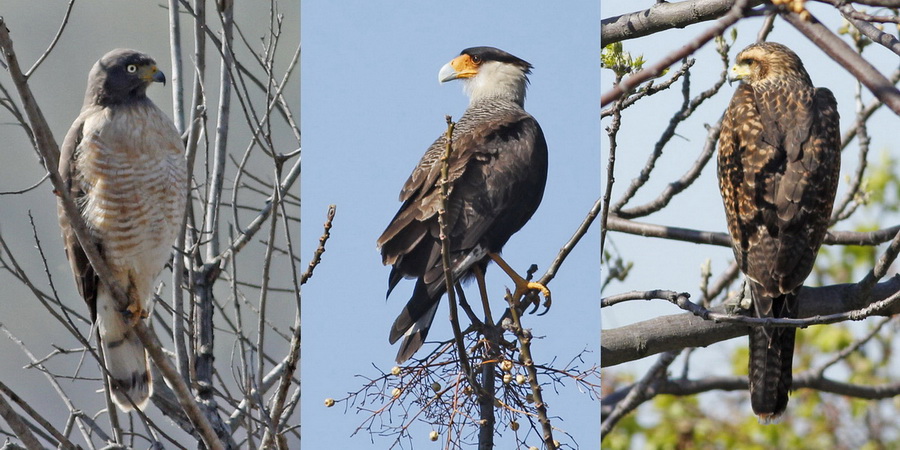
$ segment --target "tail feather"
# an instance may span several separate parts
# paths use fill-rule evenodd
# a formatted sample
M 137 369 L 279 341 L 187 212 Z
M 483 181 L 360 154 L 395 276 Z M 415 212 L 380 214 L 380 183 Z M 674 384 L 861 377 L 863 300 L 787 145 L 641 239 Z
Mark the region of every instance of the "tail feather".
M 432 324 L 443 290 L 439 290 L 436 297 L 429 296 L 425 282 L 420 278 L 417 282 L 410 300 L 395 320 L 388 341 L 393 344 L 402 337 L 404 338 L 398 351 L 396 359 L 398 364 L 405 362 L 423 345 Z
M 785 410 L 792 385 L 792 361 L 796 332 L 796 328 L 782 327 L 751 327 L 749 335 L 749 385 L 752 409 L 759 417 L 761 423 L 772 423 L 778 421 Z M 793 292 L 771 299 L 755 295 L 753 301 L 758 304 L 771 303 L 770 313 L 759 317 L 792 318 L 796 316 L 796 296 Z
M 105 364 L 111 379 L 111 398 L 121 410 L 125 412 L 131 411 L 134 407 L 132 403 L 142 410 L 146 405 L 152 392 L 152 382 L 147 358 L 143 344 L 128 324 L 126 324 L 121 315 L 115 308 L 111 298 L 107 302 L 102 292 L 98 297 L 97 325 L 105 360 Z
M 785 410 L 788 401 L 789 391 L 792 385 L 792 360 L 796 329 L 792 328 L 783 328 L 751 327 L 750 336 L 749 384 L 752 409 L 759 416 L 761 421 L 767 423 L 778 419 Z

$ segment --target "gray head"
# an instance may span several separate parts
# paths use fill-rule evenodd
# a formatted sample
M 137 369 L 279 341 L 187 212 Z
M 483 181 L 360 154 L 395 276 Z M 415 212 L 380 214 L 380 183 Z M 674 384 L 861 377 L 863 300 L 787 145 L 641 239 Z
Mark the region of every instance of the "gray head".
M 85 99 L 85 104 L 93 104 L 105 106 L 143 100 L 146 96 L 146 89 L 152 82 L 166 82 L 165 74 L 157 69 L 155 60 L 147 55 L 134 50 L 126 49 L 115 49 L 103 56 L 92 68 L 88 78 L 88 84 Z

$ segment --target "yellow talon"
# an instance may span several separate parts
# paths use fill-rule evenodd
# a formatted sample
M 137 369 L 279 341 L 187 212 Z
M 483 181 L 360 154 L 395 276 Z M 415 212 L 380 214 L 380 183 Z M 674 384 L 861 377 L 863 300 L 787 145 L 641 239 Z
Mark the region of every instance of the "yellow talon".
M 149 311 L 142 309 L 139 302 L 133 302 L 128 305 L 123 313 L 125 317 L 126 321 L 130 326 L 134 326 L 142 319 L 149 317 Z
M 526 295 L 531 291 L 539 291 L 545 298 L 544 304 L 545 310 L 538 315 L 546 314 L 548 312 L 552 302 L 550 290 L 542 284 L 537 282 L 525 282 L 523 278 L 523 284 L 517 286 L 514 298 L 522 298 L 522 296 Z M 530 313 L 534 313 L 540 305 L 540 300 L 538 295 L 532 302 L 535 308 Z
M 516 286 L 513 298 L 517 300 L 521 298 L 531 291 L 536 290 L 543 294 L 545 298 L 544 306 L 545 310 L 540 315 L 546 314 L 552 302 L 550 290 L 542 284 L 537 282 L 531 282 L 526 280 L 515 272 L 500 256 L 494 253 L 488 254 L 495 262 L 498 266 L 502 268 L 513 281 Z M 540 305 L 539 297 L 532 301 L 535 307 L 530 313 L 534 313 Z
M 551 294 L 550 290 L 542 284 L 537 282 L 527 282 L 524 287 L 523 294 L 531 290 L 539 290 L 543 294 L 545 298 L 549 301 Z

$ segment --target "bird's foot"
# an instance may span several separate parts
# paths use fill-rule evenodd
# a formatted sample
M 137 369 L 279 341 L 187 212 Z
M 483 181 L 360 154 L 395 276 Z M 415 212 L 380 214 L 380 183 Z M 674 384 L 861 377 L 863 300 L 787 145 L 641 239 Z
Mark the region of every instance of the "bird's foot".
M 133 327 L 142 319 L 149 317 L 149 312 L 141 307 L 140 302 L 131 302 L 122 313 L 125 318 L 128 325 Z
M 541 293 L 544 297 L 544 301 L 543 305 L 545 309 L 538 315 L 543 315 L 548 312 L 552 302 L 550 290 L 541 283 L 528 281 L 521 279 L 521 283 L 516 279 L 516 289 L 514 295 L 514 299 L 524 298 L 535 307 L 529 312 L 534 314 L 541 305 L 540 298 Z M 536 292 L 534 296 L 529 296 L 527 295 L 532 292 Z
M 545 299 L 544 304 L 545 310 L 538 315 L 542 315 L 547 313 L 551 304 L 551 294 L 548 288 L 540 283 L 527 280 L 514 271 L 497 253 L 489 253 L 488 255 L 512 279 L 516 287 L 513 298 L 516 302 L 531 292 L 536 291 L 543 295 Z M 535 305 L 530 313 L 534 313 L 538 308 L 541 305 L 539 295 L 525 297 L 529 303 Z M 535 265 L 529 271 L 529 278 L 536 269 Z

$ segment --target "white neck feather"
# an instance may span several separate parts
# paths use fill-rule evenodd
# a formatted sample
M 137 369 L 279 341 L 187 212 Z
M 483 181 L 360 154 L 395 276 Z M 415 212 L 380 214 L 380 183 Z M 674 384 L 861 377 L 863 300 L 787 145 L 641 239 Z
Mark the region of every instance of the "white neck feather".
M 526 94 L 526 88 L 528 81 L 527 76 L 522 69 L 514 65 L 491 61 L 487 61 L 480 67 L 477 76 L 464 80 L 464 90 L 470 99 L 470 103 L 489 98 L 504 98 L 523 106 Z

